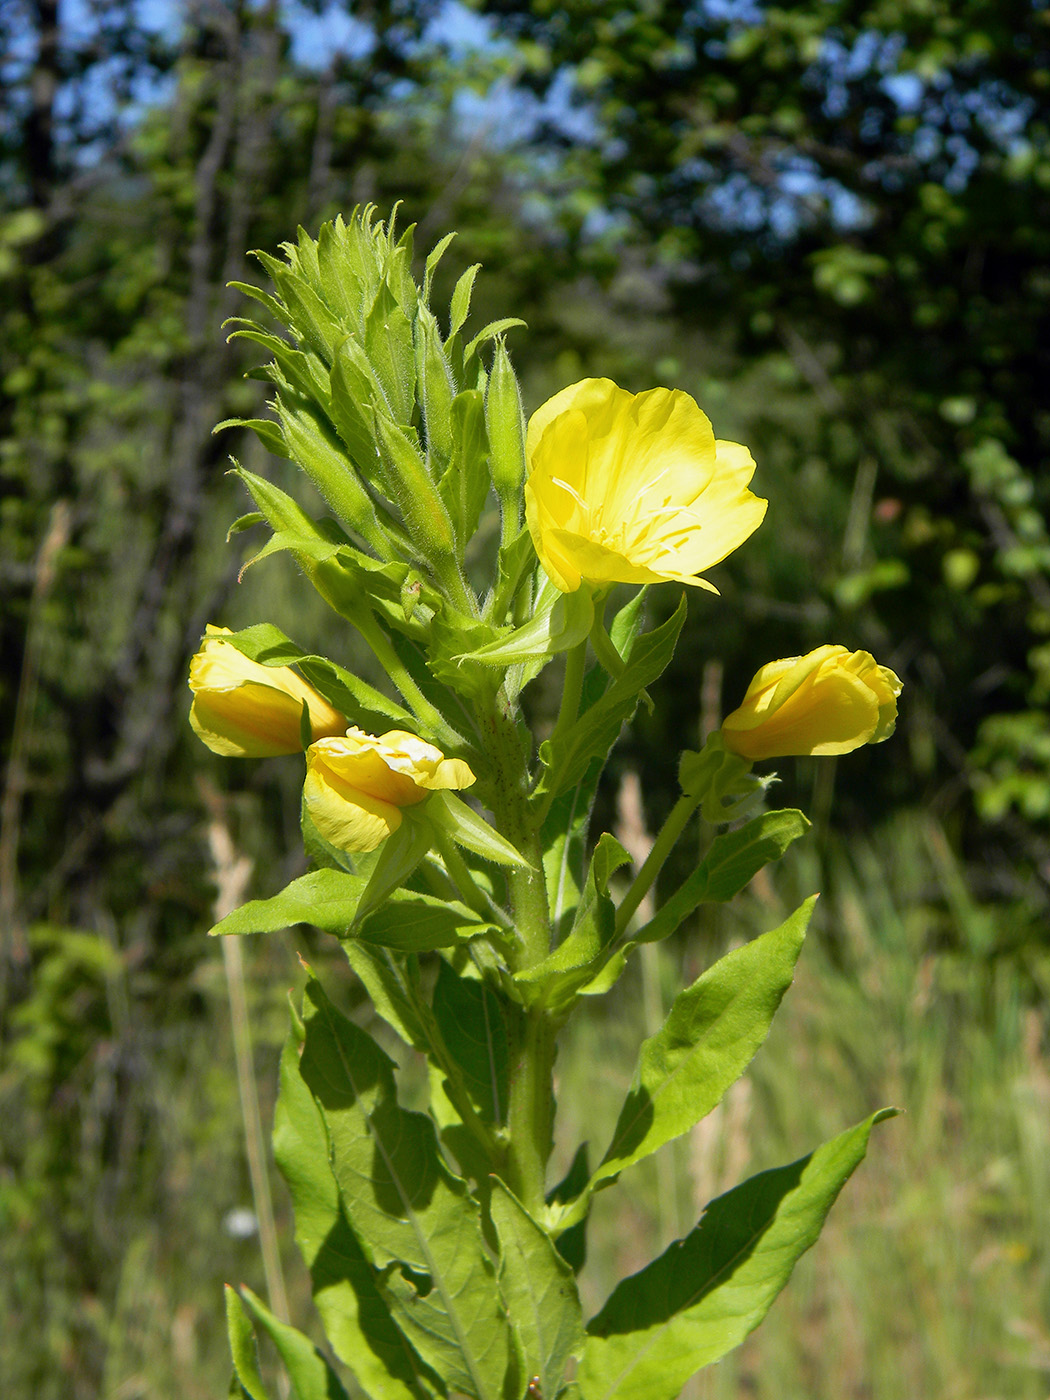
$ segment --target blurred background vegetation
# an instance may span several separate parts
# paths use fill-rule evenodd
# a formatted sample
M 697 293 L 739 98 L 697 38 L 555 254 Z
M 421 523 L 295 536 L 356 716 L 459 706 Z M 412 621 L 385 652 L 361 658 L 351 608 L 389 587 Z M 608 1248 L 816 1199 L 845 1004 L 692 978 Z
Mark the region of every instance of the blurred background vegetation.
M 230 279 L 261 280 L 247 256 L 369 199 L 418 225 L 417 249 L 458 227 L 445 275 L 482 261 L 474 314 L 526 318 L 511 344 L 530 407 L 584 374 L 687 389 L 722 435 L 753 447 L 767 526 L 717 574 L 723 602 L 700 597 L 655 713 L 629 733 L 604 803 L 642 841 L 673 800 L 674 754 L 736 703 L 758 663 L 832 641 L 872 650 L 907 682 L 897 738 L 842 761 L 784 763 L 780 796 L 816 815 L 817 833 L 737 910 L 650 954 L 636 984 L 565 1046 L 559 1073 L 567 1133 L 601 1139 L 631 1072 L 636 1046 L 682 981 L 816 887 L 824 891 L 816 934 L 768 1046 L 716 1115 L 632 1179 L 619 1215 L 597 1214 L 583 1286 L 590 1300 L 685 1228 L 709 1195 L 752 1171 L 792 1158 L 885 1101 L 908 1111 L 887 1128 L 766 1325 L 731 1360 L 696 1382 L 693 1398 L 1044 1400 L 1050 1387 L 1050 937 L 1050 477 L 1050 10 L 1045 0 L 694 0 L 495 0 L 466 9 L 440 0 L 0 0 L 0 737 L 0 1386 L 16 1400 L 222 1396 L 228 1373 L 219 1298 L 223 1279 L 263 1286 L 221 950 L 204 938 L 215 896 L 208 819 L 254 864 L 248 892 L 267 894 L 301 870 L 295 760 L 221 764 L 189 736 L 185 668 L 205 624 L 274 620 L 299 642 L 364 665 L 287 564 L 275 560 L 236 584 L 246 548 L 223 537 L 245 503 L 224 473 L 229 454 L 287 483 L 286 466 L 219 420 L 255 411 L 264 395 L 219 327 L 243 307 Z M 265 1120 L 301 948 L 352 1005 L 362 1000 L 336 950 L 300 931 L 242 948 Z M 290 1252 L 284 1262 L 296 1318 L 307 1317 L 309 1292 Z

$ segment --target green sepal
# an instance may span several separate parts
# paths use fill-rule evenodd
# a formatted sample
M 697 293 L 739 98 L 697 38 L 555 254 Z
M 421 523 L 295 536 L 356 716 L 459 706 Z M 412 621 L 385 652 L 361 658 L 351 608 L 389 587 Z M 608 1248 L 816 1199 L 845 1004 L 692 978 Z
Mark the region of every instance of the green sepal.
M 445 235 L 435 246 L 428 255 L 425 262 L 424 279 L 422 289 L 422 303 L 429 308 L 434 273 L 442 257 L 457 235 L 455 231 Z
M 277 397 L 276 408 L 290 454 L 305 471 L 335 513 L 374 546 L 378 547 L 378 523 L 375 506 L 347 453 L 327 420 L 311 401 L 285 392 Z
M 411 323 L 398 299 L 385 282 L 378 290 L 374 303 L 366 314 L 363 347 L 375 374 L 382 386 L 396 422 L 405 425 L 411 423 L 415 404 L 416 366 Z
M 448 791 L 438 791 L 431 795 L 426 808 L 426 818 L 458 844 L 478 855 L 497 864 L 528 867 L 529 863 L 522 854 L 461 799 Z
M 738 829 L 717 835 L 703 862 L 665 902 L 651 920 L 632 936 L 635 944 L 660 940 L 672 934 L 701 903 L 729 901 L 739 893 L 763 867 L 781 858 L 790 844 L 809 829 L 810 821 L 798 809 L 784 809 L 760 814 Z
M 452 453 L 452 406 L 456 393 L 456 386 L 444 353 L 436 320 L 428 309 L 420 307 L 414 326 L 414 336 L 417 379 L 419 386 L 428 469 L 435 478 L 448 466 Z
M 213 430 L 214 434 L 227 428 L 239 428 L 253 431 L 265 448 L 274 455 L 287 460 L 291 455 L 279 424 L 271 419 L 250 419 L 232 418 L 219 422 Z
M 520 495 L 525 472 L 525 421 L 518 383 L 502 338 L 497 338 L 492 366 L 485 394 L 485 419 L 491 451 L 491 477 L 498 494 L 505 505 L 513 503 L 516 519 L 520 510 Z
M 502 336 L 506 331 L 518 327 L 524 327 L 527 323 L 519 317 L 506 317 L 495 320 L 483 327 L 465 347 L 463 359 L 465 367 L 469 366 L 470 362 L 481 346 L 498 337 Z
M 421 813 L 419 808 L 402 808 L 402 822 L 383 842 L 360 899 L 357 917 L 361 920 L 378 908 L 398 889 L 405 884 L 425 858 L 433 843 L 433 832 L 429 822 Z
M 365 682 L 327 658 L 304 653 L 278 628 L 271 624 L 257 624 L 222 638 L 252 660 L 264 665 L 276 667 L 294 665 L 328 702 L 347 717 L 348 722 L 377 735 L 391 728 L 420 729 L 419 721 L 408 711 Z
M 485 426 L 483 398 L 479 391 L 471 389 L 456 395 L 449 408 L 451 436 L 447 469 L 439 480 L 439 490 L 452 518 L 461 550 L 474 534 L 490 488 L 488 443 Z
M 226 543 L 230 542 L 234 536 L 250 529 L 259 524 L 266 523 L 265 517 L 259 511 L 253 511 L 240 516 L 228 527 L 226 538 Z
M 884 1109 L 791 1165 L 761 1173 L 708 1204 L 699 1225 L 641 1271 L 620 1283 L 598 1314 L 587 1324 L 588 1337 L 576 1377 L 583 1400 L 675 1400 L 689 1377 L 735 1348 L 762 1320 L 802 1254 L 814 1244 L 837 1194 L 864 1157 L 872 1127 L 897 1112 Z
M 452 522 L 435 484 L 428 473 L 412 428 L 405 428 L 377 409 L 373 415 L 375 437 L 391 484 L 391 497 L 400 510 L 409 534 L 423 559 L 429 559 L 437 555 L 451 556 L 454 552 L 455 538 Z

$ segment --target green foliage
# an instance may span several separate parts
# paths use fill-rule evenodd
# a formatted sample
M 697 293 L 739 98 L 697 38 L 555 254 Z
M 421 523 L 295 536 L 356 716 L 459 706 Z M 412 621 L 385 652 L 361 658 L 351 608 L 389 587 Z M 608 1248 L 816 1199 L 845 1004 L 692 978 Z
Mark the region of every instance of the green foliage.
M 623 1281 L 588 1326 L 588 1340 L 580 1363 L 579 1384 L 584 1400 L 612 1400 L 612 1396 L 673 1400 L 691 1374 L 726 1355 L 760 1322 L 801 1256 L 815 1241 L 826 1216 L 840 1190 L 864 1156 L 873 1124 L 893 1111 L 879 1113 L 794 1164 L 756 1176 L 710 1204 L 697 1228 L 639 1273 Z

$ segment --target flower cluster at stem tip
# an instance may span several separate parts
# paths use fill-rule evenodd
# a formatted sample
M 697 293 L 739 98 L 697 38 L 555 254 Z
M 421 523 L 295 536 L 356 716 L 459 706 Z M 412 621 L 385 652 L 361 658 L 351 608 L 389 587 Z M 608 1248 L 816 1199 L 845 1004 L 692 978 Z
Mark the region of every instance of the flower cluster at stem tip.
M 759 527 L 768 504 L 748 489 L 756 465 L 745 446 L 716 439 L 709 421 L 689 394 L 657 387 L 634 396 L 607 379 L 591 378 L 569 386 L 542 405 L 527 423 L 525 516 L 538 559 L 550 581 L 563 592 L 670 580 L 718 592 L 700 573 L 724 559 Z M 263 757 L 307 750 L 304 806 L 324 840 L 347 851 L 370 852 L 403 823 L 402 810 L 423 803 L 432 791 L 469 788 L 476 779 L 468 764 L 403 730 L 376 737 L 347 724 L 346 718 L 290 667 L 257 664 L 227 640 L 229 629 L 210 626 L 190 666 L 191 726 L 208 747 L 225 756 Z M 843 754 L 893 733 L 900 679 L 865 652 L 850 652 L 843 646 L 821 646 L 807 655 L 769 662 L 757 672 L 740 706 L 726 718 L 719 734 L 726 750 L 749 763 L 783 756 Z

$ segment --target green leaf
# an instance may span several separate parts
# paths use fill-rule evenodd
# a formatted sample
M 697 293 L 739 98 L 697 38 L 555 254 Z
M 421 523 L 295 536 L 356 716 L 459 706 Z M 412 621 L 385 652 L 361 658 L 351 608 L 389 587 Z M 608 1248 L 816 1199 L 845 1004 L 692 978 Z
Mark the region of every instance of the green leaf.
M 579 1352 L 584 1340 L 582 1316 L 573 1270 L 557 1251 L 546 1232 L 534 1220 L 498 1177 L 493 1182 L 490 1210 L 500 1243 L 500 1289 L 523 1353 L 527 1377 L 537 1379 L 542 1397 L 556 1396 L 569 1358 Z
M 623 725 L 634 713 L 641 691 L 661 674 L 671 659 L 687 612 L 684 596 L 672 617 L 658 628 L 637 638 L 632 645 L 624 671 L 564 735 L 547 741 L 540 750 L 546 766 L 539 790 L 556 795 L 580 782 L 594 757 L 604 758 L 614 745 Z
M 630 854 L 608 833 L 603 833 L 593 852 L 587 878 L 570 933 L 561 945 L 539 963 L 515 976 L 514 980 L 531 994 L 530 1000 L 556 1011 L 565 1008 L 579 988 L 591 980 L 599 968 L 605 951 L 614 936 L 615 908 L 608 892 L 609 881 L 616 870 L 631 862 Z
M 557 943 L 563 942 L 575 917 L 585 876 L 587 835 L 594 795 L 601 772 L 600 761 L 595 760 L 583 781 L 559 796 L 551 805 L 541 831 L 544 873 L 548 894 L 553 934 Z
M 388 950 L 354 941 L 346 941 L 342 945 L 349 964 L 364 986 L 374 1009 L 394 1030 L 406 1044 L 426 1055 L 431 1048 L 429 1035 L 418 1011 L 413 989 L 403 959 L 396 959 Z
M 352 925 L 367 881 L 360 876 L 333 869 L 324 869 L 311 872 L 293 881 L 280 892 L 270 898 L 249 901 L 220 920 L 209 932 L 213 935 L 251 934 L 280 931 L 299 923 L 309 924 L 340 937 L 345 936 Z
M 541 593 L 529 622 L 507 633 L 497 640 L 463 655 L 462 659 L 492 667 L 505 668 L 510 665 L 553 657 L 586 639 L 593 621 L 593 600 L 588 590 L 583 588 L 568 594 L 561 593 L 549 584 Z
M 493 1269 L 483 1242 L 479 1211 L 464 1182 L 450 1172 L 439 1149 L 433 1122 L 427 1115 L 402 1111 L 396 1100 L 393 1063 L 366 1033 L 337 1012 L 313 979 L 306 988 L 305 1014 L 306 1036 L 300 1072 L 322 1109 L 329 1136 L 333 1169 L 347 1214 L 374 1267 L 382 1271 L 381 1289 L 401 1330 L 422 1358 L 453 1388 L 482 1400 L 502 1400 L 504 1380 L 512 1353 L 509 1327 L 498 1299 Z
M 584 1141 L 577 1150 L 565 1176 L 546 1197 L 548 1206 L 567 1203 L 579 1196 L 587 1186 L 590 1176 L 588 1143 Z M 588 1214 L 583 1214 L 582 1218 L 559 1235 L 556 1244 L 559 1253 L 577 1275 L 586 1261 Z
M 883 1110 L 791 1165 L 759 1174 L 709 1204 L 698 1226 L 640 1272 L 623 1281 L 587 1328 L 589 1334 L 577 1376 L 583 1400 L 674 1400 L 689 1377 L 738 1345 L 761 1321 L 790 1276 L 797 1259 L 813 1244 L 839 1191 L 864 1156 L 872 1126 L 896 1111 Z
M 624 1169 L 691 1128 L 714 1108 L 730 1085 L 740 1077 L 765 1038 L 782 997 L 790 986 L 816 896 L 805 902 L 780 928 L 765 934 L 723 957 L 677 996 L 662 1028 L 642 1044 L 633 1083 L 618 1119 L 609 1148 L 592 1178 L 592 1189 L 612 1180 Z
M 375 912 L 366 916 L 353 931 L 353 936 L 363 941 L 405 952 L 423 952 L 451 946 L 494 929 L 497 925 L 479 921 L 477 915 L 463 904 L 453 900 L 444 900 L 428 894 L 399 889 L 394 891 L 386 903 Z
M 308 1338 L 290 1325 L 279 1320 L 247 1286 L 241 1285 L 240 1294 L 247 1307 L 272 1340 L 287 1370 L 297 1400 L 350 1400 L 338 1377 L 324 1357 Z
M 662 906 L 650 921 L 634 935 L 634 943 L 652 942 L 669 936 L 703 902 L 725 902 L 735 897 L 764 866 L 780 858 L 791 843 L 809 829 L 810 823 L 803 813 L 793 808 L 760 814 L 737 830 L 721 834 L 715 838 L 705 859 L 697 869 Z
M 270 1400 L 269 1394 L 262 1380 L 258 1367 L 258 1358 L 254 1331 L 240 1298 L 231 1286 L 225 1285 L 225 1300 L 228 1336 L 234 1368 L 236 1389 L 231 1389 L 233 1394 L 245 1397 L 249 1400 Z
M 300 1073 L 298 1037 L 288 1037 L 281 1059 L 280 1094 L 276 1105 L 273 1140 L 275 1160 L 289 1188 L 295 1214 L 295 1238 L 310 1272 L 314 1299 L 334 1352 L 351 1370 L 365 1392 L 383 1400 L 422 1400 L 440 1387 L 423 1381 L 420 1363 L 391 1318 L 389 1310 L 378 1289 L 373 1271 L 343 1213 L 337 1185 L 329 1163 L 329 1144 L 322 1114 Z
M 706 901 L 724 902 L 734 898 L 765 865 L 780 858 L 792 842 L 808 830 L 810 823 L 803 813 L 794 808 L 761 814 L 736 831 L 725 833 L 716 838 L 704 862 L 708 870 L 707 886 L 704 897 Z
M 458 1070 L 460 1082 L 470 1102 L 483 1121 L 496 1125 L 505 1123 L 509 1092 L 509 1040 L 508 1017 L 514 1013 L 487 982 L 458 976 L 445 960 L 440 960 L 433 996 L 432 1011 L 442 1039 Z

